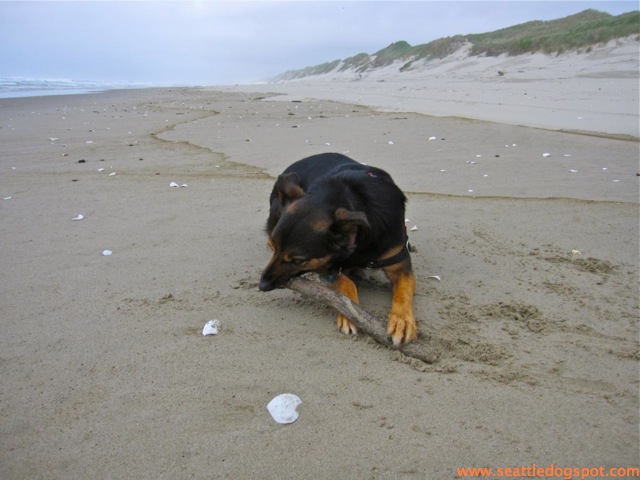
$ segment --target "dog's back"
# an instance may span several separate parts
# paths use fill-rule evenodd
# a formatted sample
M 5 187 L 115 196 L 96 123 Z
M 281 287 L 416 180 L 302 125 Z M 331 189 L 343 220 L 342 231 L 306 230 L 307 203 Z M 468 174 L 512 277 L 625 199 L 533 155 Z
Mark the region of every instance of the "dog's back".
M 307 191 L 311 183 L 320 178 L 329 175 L 338 168 L 348 166 L 361 166 L 362 164 L 344 155 L 337 153 L 322 153 L 305 158 L 294 163 L 284 170 L 283 174 L 296 173 L 300 179 L 300 184 L 303 190 Z
M 287 167 L 279 177 L 272 190 L 269 201 L 270 205 L 270 213 L 267 222 L 267 233 L 270 234 L 277 223 L 289 199 L 282 195 L 287 178 L 293 180 L 304 192 L 308 192 L 311 185 L 320 179 L 330 176 L 336 168 L 348 166 L 357 166 L 361 164 L 344 155 L 336 153 L 323 153 L 301 159 Z

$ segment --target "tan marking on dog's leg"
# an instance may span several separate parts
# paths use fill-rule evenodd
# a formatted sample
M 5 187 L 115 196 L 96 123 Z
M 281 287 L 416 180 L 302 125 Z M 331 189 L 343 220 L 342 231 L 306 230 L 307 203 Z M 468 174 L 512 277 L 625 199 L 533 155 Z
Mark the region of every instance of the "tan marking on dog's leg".
M 397 269 L 392 267 L 383 270 L 392 283 L 393 287 L 393 297 L 391 310 L 387 327 L 387 333 L 391 338 L 395 346 L 409 342 L 417 337 L 417 328 L 413 311 L 413 298 L 415 293 L 416 285 L 415 277 L 412 271 L 408 268 Z
M 336 278 L 332 284 L 332 287 L 336 290 L 349 298 L 355 303 L 359 303 L 357 288 L 354 282 L 347 276 L 341 273 Z M 337 317 L 337 326 L 340 331 L 345 334 L 357 334 L 357 327 L 349 321 L 344 315 L 340 314 Z

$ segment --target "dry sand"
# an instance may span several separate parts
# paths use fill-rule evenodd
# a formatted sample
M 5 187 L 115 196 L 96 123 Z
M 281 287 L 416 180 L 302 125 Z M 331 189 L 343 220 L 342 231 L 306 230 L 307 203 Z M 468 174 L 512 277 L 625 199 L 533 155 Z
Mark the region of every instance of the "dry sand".
M 0 235 L 1 304 L 0 479 L 258 478 L 457 478 L 458 467 L 639 467 L 638 142 L 519 126 L 403 112 L 380 112 L 355 104 L 366 86 L 399 88 L 400 80 L 351 84 L 351 101 L 301 100 L 251 93 L 252 88 L 147 90 L 76 96 L 0 100 L 0 199 Z M 263 230 L 273 176 L 292 161 L 322 151 L 337 151 L 388 170 L 409 196 L 408 212 L 418 283 L 416 309 L 421 334 L 441 355 L 434 366 L 415 362 L 362 337 L 346 338 L 335 329 L 334 312 L 287 290 L 261 294 L 255 284 L 268 257 Z M 289 426 L 275 424 L 265 407 L 273 397 L 289 391 L 301 397 L 300 418 Z M 362 306 L 381 316 L 388 314 L 390 290 L 375 281 L 361 287 Z M 223 325 L 219 336 L 202 337 L 202 326 L 215 317 Z M 317 83 L 307 85 L 303 98 L 332 96 Z M 634 132 L 602 130 L 597 124 L 593 131 L 630 135 Z M 618 101 L 632 101 L 620 89 Z M 169 188 L 172 181 L 189 187 Z

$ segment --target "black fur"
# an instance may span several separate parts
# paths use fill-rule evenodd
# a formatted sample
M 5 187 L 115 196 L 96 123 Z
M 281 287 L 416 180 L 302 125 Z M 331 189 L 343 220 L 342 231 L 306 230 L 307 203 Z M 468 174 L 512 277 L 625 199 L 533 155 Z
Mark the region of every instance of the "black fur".
M 280 249 L 286 249 L 293 258 L 324 258 L 329 255 L 330 259 L 318 272 L 323 273 L 340 268 L 363 267 L 378 259 L 391 249 L 406 242 L 406 234 L 404 222 L 406 197 L 384 170 L 359 163 L 339 153 L 325 153 L 306 158 L 292 164 L 278 177 L 270 197 L 270 213 L 267 223 L 266 230 Z M 264 291 L 276 288 L 293 276 L 309 271 L 303 268 L 278 275 L 267 268 L 263 274 L 260 286 Z M 332 223 L 326 232 L 320 233 L 313 229 L 312 224 L 323 220 Z M 336 211 L 353 213 L 345 219 L 336 218 Z M 288 212 L 287 207 L 303 199 Z

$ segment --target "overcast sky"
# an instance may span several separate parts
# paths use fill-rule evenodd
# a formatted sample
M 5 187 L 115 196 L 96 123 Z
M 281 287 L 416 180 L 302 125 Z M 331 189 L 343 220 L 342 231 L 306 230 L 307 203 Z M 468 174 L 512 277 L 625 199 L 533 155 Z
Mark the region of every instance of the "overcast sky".
M 65 2 L 0 1 L 0 77 L 54 78 L 191 85 L 217 85 L 258 81 L 286 71 L 350 56 L 362 52 L 373 53 L 398 40 L 405 40 L 413 45 L 456 34 L 481 33 L 533 20 L 550 20 L 593 8 L 616 15 L 638 9 L 638 1 L 585 2 L 581 1 L 409 1 L 202 1 L 166 1 L 107 2 L 87 1 Z

